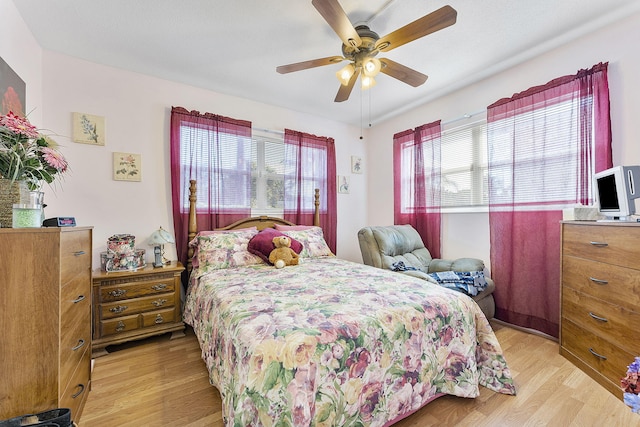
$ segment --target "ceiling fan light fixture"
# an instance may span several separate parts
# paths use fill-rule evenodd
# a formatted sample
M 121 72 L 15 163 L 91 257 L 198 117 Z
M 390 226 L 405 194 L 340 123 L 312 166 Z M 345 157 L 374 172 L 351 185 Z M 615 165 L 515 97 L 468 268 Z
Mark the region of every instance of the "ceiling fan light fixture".
M 346 86 L 349 82 L 355 71 L 355 68 L 353 64 L 347 64 L 346 66 L 339 70 L 336 74 L 336 76 L 342 85 Z
M 363 75 L 361 78 L 361 87 L 364 91 L 365 90 L 369 89 L 376 85 L 376 83 L 375 79 L 371 76 Z
M 372 57 L 367 59 L 363 61 L 363 72 L 365 76 L 374 77 L 380 72 L 381 68 L 381 61 L 377 58 Z

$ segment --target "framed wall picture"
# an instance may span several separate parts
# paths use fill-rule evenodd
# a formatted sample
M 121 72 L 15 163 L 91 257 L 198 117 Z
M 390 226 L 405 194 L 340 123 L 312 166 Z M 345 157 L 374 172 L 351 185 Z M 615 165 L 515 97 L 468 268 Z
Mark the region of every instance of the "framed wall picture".
M 17 116 L 25 117 L 26 105 L 26 84 L 1 57 L 0 59 L 0 114 L 5 115 L 12 111 Z
M 106 141 L 105 128 L 105 117 L 75 112 L 72 114 L 73 126 L 72 130 L 73 132 L 72 136 L 74 142 L 87 144 L 104 146 Z
M 358 156 L 351 156 L 351 172 L 355 174 L 361 174 L 363 173 L 363 169 L 362 158 Z
M 349 180 L 349 176 L 343 175 L 339 175 L 338 178 L 338 192 L 342 194 L 349 194 L 349 187 L 350 185 Z
M 141 181 L 142 176 L 141 165 L 141 155 L 129 153 L 113 152 L 113 179 L 119 181 Z

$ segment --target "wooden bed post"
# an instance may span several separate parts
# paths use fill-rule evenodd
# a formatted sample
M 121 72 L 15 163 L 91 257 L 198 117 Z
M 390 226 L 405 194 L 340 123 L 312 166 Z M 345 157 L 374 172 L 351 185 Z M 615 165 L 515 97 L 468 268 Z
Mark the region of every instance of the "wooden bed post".
M 197 233 L 196 208 L 196 180 L 190 180 L 189 193 L 189 208 L 188 231 L 188 242 L 194 239 Z M 192 267 L 192 260 L 194 249 L 189 246 L 188 249 L 187 272 L 191 273 Z
M 320 207 L 320 191 L 317 187 L 315 190 L 314 201 L 314 218 L 313 222 L 315 226 L 320 226 L 319 205 Z

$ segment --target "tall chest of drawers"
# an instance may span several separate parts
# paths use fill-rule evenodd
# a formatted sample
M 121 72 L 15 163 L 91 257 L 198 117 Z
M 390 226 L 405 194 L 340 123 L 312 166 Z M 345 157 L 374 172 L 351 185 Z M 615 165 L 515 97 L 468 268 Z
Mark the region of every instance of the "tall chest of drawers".
M 620 379 L 625 376 L 627 367 L 640 353 L 640 344 L 637 329 L 640 324 L 640 223 L 562 222 L 562 267 L 560 353 L 603 386 L 621 399 Z
M 107 354 L 106 346 L 144 338 L 155 335 L 172 332 L 172 338 L 184 336 L 184 325 L 182 321 L 180 292 L 181 286 L 181 274 L 184 268 L 178 261 L 160 268 L 155 268 L 150 265 L 135 271 L 107 272 L 96 270 L 93 275 L 93 356 L 97 357 Z
M 60 228 L 0 229 L 0 377 L 0 419 L 62 407 L 71 408 L 73 420 L 79 418 L 90 388 L 91 364 L 91 265 L 92 227 Z

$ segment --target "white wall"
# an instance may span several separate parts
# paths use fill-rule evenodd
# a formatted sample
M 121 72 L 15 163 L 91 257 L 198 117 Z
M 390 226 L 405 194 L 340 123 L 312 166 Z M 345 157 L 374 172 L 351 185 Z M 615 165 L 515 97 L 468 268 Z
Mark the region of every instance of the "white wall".
M 395 133 L 440 119 L 446 121 L 481 110 L 497 100 L 564 75 L 575 74 L 579 69 L 588 68 L 600 62 L 609 62 L 608 74 L 610 90 L 614 164 L 640 164 L 640 145 L 637 140 L 640 133 L 640 104 L 637 100 L 640 95 L 640 57 L 635 41 L 640 40 L 640 12 L 620 20 L 497 74 L 375 126 L 367 144 L 370 171 L 375 169 L 377 173 L 368 175 L 368 224 L 373 225 L 393 224 L 392 138 Z M 444 214 L 443 227 L 443 257 L 454 258 L 465 256 L 482 258 L 489 267 L 489 246 L 488 213 L 467 214 Z
M 11 0 L 0 0 L 0 55 L 27 84 L 27 111 L 34 109 L 28 117 L 35 126 L 58 135 L 54 138 L 62 146 L 61 150 L 70 163 L 70 172 L 58 186 L 45 189 L 46 216 L 75 216 L 79 225 L 94 225 L 93 267 L 99 267 L 99 252 L 106 250 L 107 239 L 115 233 L 130 233 L 136 236 L 136 246 L 147 249 L 147 260 L 152 261 L 152 252 L 146 244 L 147 237 L 160 226 L 173 232 L 170 198 L 169 157 L 169 122 L 171 106 L 178 106 L 252 121 L 256 127 L 281 131 L 287 128 L 335 138 L 338 174 L 351 176 L 351 193 L 338 195 L 338 230 L 337 255 L 356 261 L 361 260 L 356 234 L 357 230 L 366 223 L 366 179 L 364 175 L 351 175 L 350 158 L 354 154 L 366 159 L 365 142 L 361 140 L 359 128 L 255 102 L 80 60 L 42 49 L 27 28 Z M 82 112 L 106 117 L 106 145 L 102 147 L 76 143 L 71 141 L 72 112 Z M 142 154 L 142 182 L 113 181 L 112 176 L 112 152 L 124 152 Z M 167 255 L 175 258 L 175 248 L 167 246 Z
M 299 113 L 160 79 L 92 63 L 49 51 L 43 53 L 43 91 L 44 127 L 56 130 L 72 170 L 60 190 L 46 193 L 46 216 L 74 215 L 80 225 L 94 225 L 94 266 L 99 265 L 99 252 L 106 250 L 107 239 L 115 233 L 129 233 L 136 236 L 136 246 L 145 248 L 147 237 L 160 226 L 172 231 L 169 162 L 169 123 L 171 106 L 178 106 L 252 121 L 255 127 L 276 130 L 287 128 L 336 138 L 337 174 L 350 174 L 350 155 L 365 155 L 358 128 Z M 338 196 L 338 256 L 359 261 L 360 254 L 353 228 L 364 222 L 366 205 L 365 181 L 353 177 L 351 194 Z M 71 142 L 72 112 L 81 112 L 106 117 L 106 146 L 95 146 Z M 142 154 L 142 182 L 125 182 L 112 180 L 112 152 L 122 152 Z M 175 257 L 175 248 L 167 247 L 168 257 Z M 147 249 L 147 259 L 151 261 L 152 253 Z

